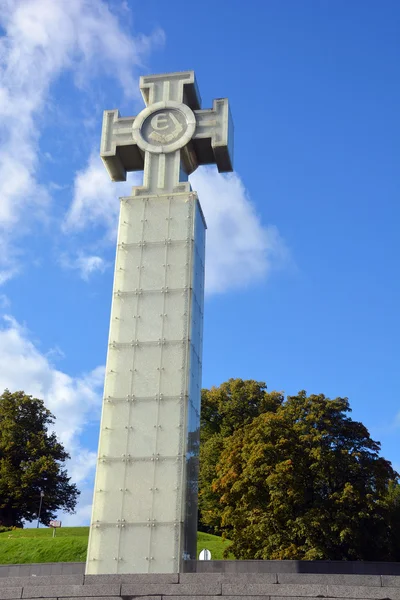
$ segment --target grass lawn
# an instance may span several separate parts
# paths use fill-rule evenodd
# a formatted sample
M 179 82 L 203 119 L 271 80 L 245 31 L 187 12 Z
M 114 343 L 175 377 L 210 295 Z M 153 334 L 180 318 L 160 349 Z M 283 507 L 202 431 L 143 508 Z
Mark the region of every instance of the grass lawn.
M 84 562 L 86 558 L 89 531 L 88 527 L 67 527 L 56 530 L 56 538 L 52 538 L 52 530 L 44 528 L 21 529 L 0 534 L 0 564 L 11 564 L 57 562 Z M 199 532 L 197 542 L 197 549 L 198 553 L 204 548 L 210 549 L 213 559 L 222 559 L 224 550 L 229 543 L 216 536 Z

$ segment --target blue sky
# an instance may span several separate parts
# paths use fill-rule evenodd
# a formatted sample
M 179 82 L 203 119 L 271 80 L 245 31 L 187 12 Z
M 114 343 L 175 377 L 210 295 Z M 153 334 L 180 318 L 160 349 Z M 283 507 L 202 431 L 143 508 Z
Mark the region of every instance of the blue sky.
M 62 516 L 64 524 L 85 524 L 89 521 L 111 297 L 118 198 L 140 182 L 141 174 L 132 175 L 126 184 L 112 184 L 98 158 L 102 110 L 117 108 L 126 116 L 137 113 L 144 107 L 137 88 L 140 74 L 195 69 L 205 108 L 217 97 L 229 96 L 235 124 L 235 173 L 224 177 L 212 169 L 199 169 L 192 177 L 192 187 L 198 191 L 208 224 L 207 273 L 203 386 L 217 385 L 231 377 L 254 378 L 290 395 L 304 388 L 310 393 L 349 397 L 355 419 L 363 421 L 375 439 L 382 441 L 383 454 L 400 470 L 400 408 L 398 388 L 400 322 L 399 233 L 400 85 L 399 2 L 294 0 L 204 1 L 197 5 L 181 0 L 143 2 L 92 0 L 3 0 L 0 4 L 0 340 L 0 388 L 20 389 L 43 398 L 57 417 L 56 431 L 72 454 L 69 472 L 83 492 L 76 516 Z

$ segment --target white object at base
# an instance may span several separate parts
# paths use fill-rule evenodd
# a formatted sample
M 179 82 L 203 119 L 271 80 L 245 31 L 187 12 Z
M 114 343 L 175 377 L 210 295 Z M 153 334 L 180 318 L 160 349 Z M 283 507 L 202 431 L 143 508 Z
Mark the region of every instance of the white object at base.
M 203 549 L 199 554 L 199 560 L 203 561 L 206 560 L 211 560 L 211 552 L 207 549 Z

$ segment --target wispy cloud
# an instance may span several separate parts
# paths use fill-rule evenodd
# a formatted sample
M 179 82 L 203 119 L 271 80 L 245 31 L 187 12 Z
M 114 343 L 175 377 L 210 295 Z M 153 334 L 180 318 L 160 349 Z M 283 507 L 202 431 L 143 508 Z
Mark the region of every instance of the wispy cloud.
M 42 353 L 30 338 L 29 331 L 11 316 L 6 315 L 1 318 L 0 331 L 0 393 L 7 387 L 12 391 L 23 390 L 27 393 L 44 400 L 46 405 L 56 417 L 55 430 L 59 438 L 71 454 L 68 471 L 73 481 L 84 488 L 87 481 L 92 481 L 96 458 L 96 452 L 86 447 L 80 436 L 87 424 L 99 419 L 101 407 L 101 398 L 104 375 L 104 367 L 100 366 L 77 377 L 72 377 L 54 366 L 51 361 L 49 353 Z
M 239 174 L 234 173 L 225 175 L 219 174 L 215 168 L 206 167 L 197 171 L 191 177 L 192 186 L 198 193 L 208 227 L 207 234 L 206 267 L 206 292 L 210 294 L 226 292 L 232 289 L 242 288 L 266 278 L 274 268 L 280 267 L 288 260 L 289 252 L 275 225 L 264 225 L 257 214 Z
M 257 214 L 243 183 L 238 174 L 220 175 L 215 168 L 202 168 L 191 176 L 192 187 L 198 192 L 207 222 L 206 289 L 208 294 L 220 293 L 243 287 L 266 278 L 274 268 L 281 267 L 288 260 L 289 252 L 276 227 L 272 225 L 264 225 Z M 79 231 L 96 226 L 103 227 L 109 240 L 115 242 L 119 208 L 118 196 L 130 195 L 131 185 L 140 185 L 142 175 L 131 175 L 128 182 L 115 184 L 110 179 L 101 161 L 96 153 L 92 153 L 86 167 L 77 174 L 75 179 L 73 201 L 66 217 L 64 232 Z
M 0 42 L 0 133 L 4 141 L 0 150 L 0 228 L 25 232 L 32 218 L 45 219 L 50 209 L 51 195 L 60 184 L 43 185 L 37 178 L 40 156 L 40 134 L 53 84 L 63 72 L 69 71 L 84 95 L 98 75 L 114 77 L 128 98 L 137 95 L 137 68 L 142 65 L 143 57 L 153 48 L 163 42 L 163 32 L 157 31 L 150 36 L 132 36 L 123 26 L 120 14 L 113 13 L 103 0 L 72 0 L 68 2 L 49 2 L 45 0 L 21 0 L 0 5 L 0 23 L 6 32 Z M 261 223 L 238 175 L 220 176 L 214 169 L 204 169 L 194 174 L 192 178 L 194 188 L 199 191 L 208 223 L 207 293 L 217 293 L 248 285 L 266 276 L 284 258 L 285 248 L 276 228 Z M 63 225 L 66 233 L 100 225 L 104 228 L 109 239 L 114 242 L 119 208 L 118 196 L 129 194 L 130 186 L 140 181 L 132 177 L 129 183 L 116 185 L 110 181 L 96 153 L 90 156 L 86 167 L 77 173 L 73 185 L 73 200 Z M 19 259 L 9 248 L 16 242 L 15 235 L 5 238 L 0 267 L 0 283 L 14 276 L 20 268 Z M 102 256 L 93 256 L 91 261 L 76 263 L 77 271 L 85 277 L 95 270 L 103 267 Z M 53 157 L 43 151 L 43 159 L 48 161 Z
M 0 391 L 9 386 L 10 390 L 22 389 L 45 400 L 47 407 L 57 416 L 56 431 L 64 443 L 70 447 L 76 444 L 83 427 L 86 423 L 99 416 L 99 409 L 92 414 L 93 409 L 102 405 L 98 395 L 103 383 L 104 371 L 103 367 L 99 367 L 79 377 L 72 377 L 58 369 L 51 363 L 49 355 L 42 353 L 30 339 L 29 331 L 8 314 L 2 317 L 0 333 L 0 362 L 2 366 L 0 373 Z
M 38 180 L 37 174 L 41 155 L 40 144 L 40 130 L 44 121 L 52 84 L 67 70 L 73 74 L 75 85 L 85 92 L 98 74 L 115 78 L 127 96 L 134 97 L 137 87 L 136 70 L 152 47 L 163 42 L 163 34 L 160 30 L 149 36 L 139 35 L 135 37 L 126 31 L 121 23 L 103 0 L 75 0 L 50 2 L 46 0 L 19 0 L 15 2 L 7 1 L 0 3 L 0 25 L 5 32 L 0 41 L 0 137 L 2 141 L 0 152 L 0 228 L 9 231 L 17 225 L 19 234 L 27 232 L 32 218 L 45 220 L 49 208 L 51 190 Z M 15 272 L 18 261 L 5 252 L 5 272 L 10 277 Z M 6 242 L 15 243 L 15 235 Z M 0 270 L 4 261 L 0 260 Z
M 77 253 L 79 254 L 73 257 L 64 254 L 60 257 L 60 263 L 63 268 L 77 271 L 82 279 L 88 282 L 92 275 L 96 273 L 103 273 L 109 265 L 102 257 L 95 255 L 86 255 L 82 253 Z
M 117 183 L 112 182 L 98 154 L 93 151 L 86 166 L 76 174 L 74 183 L 73 200 L 66 216 L 63 228 L 66 233 L 73 231 L 78 232 L 90 227 L 99 226 L 103 227 L 109 240 L 115 242 L 119 210 L 119 196 L 129 195 L 133 184 L 139 184 L 140 176 L 130 174 L 127 182 Z

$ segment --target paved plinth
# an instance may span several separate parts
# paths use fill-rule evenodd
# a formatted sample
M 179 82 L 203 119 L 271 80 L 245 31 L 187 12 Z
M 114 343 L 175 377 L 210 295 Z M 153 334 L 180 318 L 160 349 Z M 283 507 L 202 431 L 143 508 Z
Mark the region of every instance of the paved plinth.
M 178 574 L 73 575 L 59 576 L 0 577 L 0 600 L 28 599 L 60 599 L 85 598 L 107 600 L 128 600 L 135 598 L 158 600 L 248 600 L 311 599 L 324 598 L 368 600 L 400 600 L 400 576 L 370 575 L 348 575 L 305 573 L 187 573 Z

